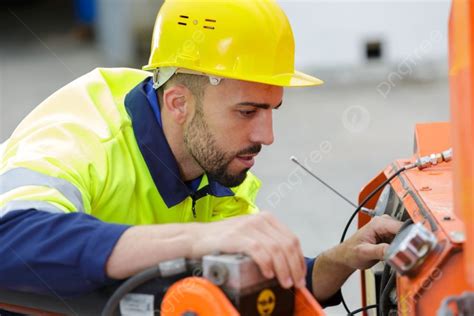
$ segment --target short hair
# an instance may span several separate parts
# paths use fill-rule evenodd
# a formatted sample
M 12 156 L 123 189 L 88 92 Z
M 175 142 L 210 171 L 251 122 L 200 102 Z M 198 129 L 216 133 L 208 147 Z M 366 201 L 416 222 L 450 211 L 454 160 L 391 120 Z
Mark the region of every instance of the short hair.
M 188 88 L 191 92 L 196 98 L 198 102 L 196 103 L 200 104 L 204 94 L 204 90 L 209 83 L 209 79 L 207 76 L 191 74 L 181 73 L 176 73 L 165 83 L 160 87 L 159 87 L 157 91 L 160 98 L 162 101 L 164 90 L 169 87 L 176 85 L 182 85 Z

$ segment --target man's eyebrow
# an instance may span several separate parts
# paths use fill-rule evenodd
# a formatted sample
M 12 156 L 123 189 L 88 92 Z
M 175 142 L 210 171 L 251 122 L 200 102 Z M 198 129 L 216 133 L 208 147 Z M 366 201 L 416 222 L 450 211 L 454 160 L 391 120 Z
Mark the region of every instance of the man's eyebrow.
M 251 106 L 263 109 L 268 109 L 272 107 L 270 104 L 266 103 L 247 102 L 246 102 L 241 102 L 236 105 L 238 105 Z M 275 110 L 279 108 L 282 105 L 283 101 L 279 101 L 281 102 L 275 107 L 274 108 Z

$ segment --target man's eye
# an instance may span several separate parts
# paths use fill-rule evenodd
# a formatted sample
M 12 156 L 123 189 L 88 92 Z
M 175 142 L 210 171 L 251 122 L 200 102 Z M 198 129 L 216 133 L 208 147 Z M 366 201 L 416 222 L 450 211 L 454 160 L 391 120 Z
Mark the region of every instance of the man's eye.
M 242 115 L 244 117 L 250 117 L 257 111 L 253 110 L 249 110 L 245 111 L 241 110 L 240 112 L 239 110 L 240 115 Z

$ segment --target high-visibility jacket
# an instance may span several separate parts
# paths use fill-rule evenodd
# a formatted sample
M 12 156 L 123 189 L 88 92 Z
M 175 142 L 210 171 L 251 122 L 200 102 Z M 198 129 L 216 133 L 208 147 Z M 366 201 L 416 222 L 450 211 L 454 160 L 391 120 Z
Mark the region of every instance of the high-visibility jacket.
M 108 278 L 105 272 L 106 262 L 118 239 L 130 225 L 171 223 L 195 221 L 206 222 L 220 220 L 233 216 L 256 213 L 259 209 L 253 204 L 261 182 L 250 172 L 242 184 L 234 188 L 227 188 L 204 176 L 186 184 L 180 179 L 177 164 L 162 131 L 158 102 L 147 72 L 131 69 L 115 69 L 96 69 L 69 84 L 52 95 L 31 112 L 20 124 L 9 139 L 0 148 L 0 288 L 54 295 L 74 295 L 86 293 L 115 281 Z M 315 259 L 306 258 L 308 289 L 312 290 L 312 270 Z M 328 302 L 331 306 L 341 301 L 338 293 Z
M 96 69 L 62 88 L 42 103 L 22 121 L 5 145 L 0 168 L 2 187 L 0 206 L 0 217 L 12 210 L 34 208 L 52 212 L 82 212 L 107 222 L 133 225 L 196 221 L 205 222 L 219 220 L 232 216 L 257 212 L 254 202 L 260 183 L 251 172 L 240 186 L 230 189 L 202 176 L 196 195 L 181 179 L 178 168 L 168 144 L 148 102 L 145 90 L 151 73 L 132 69 L 121 68 L 117 69 Z

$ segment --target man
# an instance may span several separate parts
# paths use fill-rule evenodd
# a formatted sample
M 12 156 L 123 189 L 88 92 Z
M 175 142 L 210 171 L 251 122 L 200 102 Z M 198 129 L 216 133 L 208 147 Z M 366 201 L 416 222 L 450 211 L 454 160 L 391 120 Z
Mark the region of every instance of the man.
M 115 280 L 123 279 L 165 260 L 182 257 L 199 258 L 212 252 L 245 253 L 252 257 L 267 278 L 276 277 L 284 288 L 308 286 L 319 301 L 328 304 L 338 303 L 338 289 L 354 270 L 367 268 L 382 258 L 387 243 L 400 228 L 399 222 L 386 218 L 375 219 L 342 244 L 321 254 L 317 259 L 304 259 L 297 237 L 270 213 L 259 213 L 254 201 L 261 182 L 249 171 L 262 146 L 273 143 L 272 112 L 282 105 L 284 86 L 309 86 L 321 84 L 319 79 L 294 71 L 294 45 L 292 31 L 285 15 L 275 2 L 262 0 L 179 1 L 167 0 L 160 11 L 155 28 L 149 65 L 143 68 L 154 73 L 130 69 L 97 69 L 67 85 L 47 99 L 23 120 L 5 145 L 1 160 L 0 241 L 0 287 L 16 290 L 67 295 L 87 293 Z

